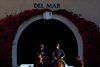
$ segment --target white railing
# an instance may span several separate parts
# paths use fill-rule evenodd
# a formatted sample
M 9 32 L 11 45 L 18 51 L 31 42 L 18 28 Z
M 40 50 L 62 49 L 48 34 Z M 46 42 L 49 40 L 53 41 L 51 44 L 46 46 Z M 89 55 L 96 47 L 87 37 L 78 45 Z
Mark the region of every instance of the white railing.
M 35 65 L 33 64 L 22 64 L 18 67 L 33 67 Z
M 33 67 L 35 65 L 33 64 L 22 64 L 18 67 Z M 69 66 L 66 64 L 65 63 L 65 67 L 75 67 L 73 66 Z

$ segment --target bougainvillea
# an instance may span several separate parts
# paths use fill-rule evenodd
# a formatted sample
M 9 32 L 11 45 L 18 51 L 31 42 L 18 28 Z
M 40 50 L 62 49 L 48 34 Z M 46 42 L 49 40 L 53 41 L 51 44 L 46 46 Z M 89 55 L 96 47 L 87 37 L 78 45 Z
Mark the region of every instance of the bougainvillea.
M 52 12 L 63 16 L 69 20 L 72 21 L 73 24 L 75 24 L 79 31 L 82 37 L 84 45 L 84 62 L 86 66 L 87 67 L 99 67 L 96 65 L 99 65 L 100 61 L 100 35 L 99 29 L 95 23 L 87 20 L 83 18 L 80 17 L 80 15 L 75 14 L 72 12 L 70 12 L 66 10 L 55 10 L 57 11 L 52 11 Z M 12 60 L 11 56 L 12 54 L 11 55 L 12 51 L 11 53 L 12 49 L 12 43 L 13 41 L 18 28 L 20 25 L 20 24 L 34 16 L 39 15 L 37 14 L 41 14 L 45 11 L 50 11 L 52 10 L 44 9 L 33 9 L 31 10 L 25 10 L 25 11 L 18 14 L 19 15 L 11 16 L 13 15 L 8 16 L 5 18 L 0 20 L 0 67 L 11 67 L 12 65 Z

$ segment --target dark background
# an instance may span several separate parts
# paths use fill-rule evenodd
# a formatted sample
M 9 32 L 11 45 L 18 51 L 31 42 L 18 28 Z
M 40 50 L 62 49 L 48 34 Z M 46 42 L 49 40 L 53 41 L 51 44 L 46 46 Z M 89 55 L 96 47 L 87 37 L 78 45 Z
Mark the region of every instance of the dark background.
M 22 33 L 20 37 L 18 42 L 17 53 L 17 63 L 18 65 L 23 64 L 28 64 L 33 63 L 35 62 L 36 54 L 36 53 L 39 48 L 39 44 L 40 46 L 41 42 L 45 45 L 45 49 L 49 57 L 51 58 L 51 55 L 52 51 L 55 47 L 56 42 L 60 42 L 61 46 L 61 47 L 64 51 L 66 55 L 66 57 L 64 59 L 68 65 L 74 65 L 75 61 L 75 58 L 78 54 L 78 49 L 76 39 L 73 33 L 66 25 L 61 22 L 57 20 L 51 19 L 52 20 L 47 20 L 42 19 L 38 20 L 28 26 Z

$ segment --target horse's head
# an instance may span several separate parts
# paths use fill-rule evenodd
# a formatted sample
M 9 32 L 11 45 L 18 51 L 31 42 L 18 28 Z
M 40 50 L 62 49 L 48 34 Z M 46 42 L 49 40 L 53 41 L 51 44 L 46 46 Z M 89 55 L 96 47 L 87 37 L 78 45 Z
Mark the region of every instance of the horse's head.
M 62 61 L 62 59 L 58 59 L 57 61 L 58 63 L 58 67 L 64 67 L 64 65 Z
M 63 61 L 61 60 L 63 59 L 57 59 L 55 62 L 55 67 L 64 67 L 65 66 Z
M 43 59 L 41 54 L 40 53 L 37 57 L 37 63 L 42 64 L 43 64 L 42 58 Z

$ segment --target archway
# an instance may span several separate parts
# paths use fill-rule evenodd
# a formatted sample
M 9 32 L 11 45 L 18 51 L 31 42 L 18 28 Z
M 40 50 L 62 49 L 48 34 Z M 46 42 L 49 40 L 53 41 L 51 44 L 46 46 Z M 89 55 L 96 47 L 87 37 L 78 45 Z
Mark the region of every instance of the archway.
M 38 20 L 28 26 L 22 33 L 19 39 L 17 49 L 17 63 L 18 65 L 23 64 L 32 64 L 34 60 L 35 63 L 36 53 L 37 51 L 41 42 L 43 42 L 45 46 L 45 48 L 47 55 L 51 58 L 52 51 L 55 47 L 55 43 L 58 42 L 60 42 L 62 49 L 64 49 L 64 51 L 66 55 L 66 57 L 64 58 L 68 65 L 73 65 L 75 62 L 75 58 L 78 54 L 77 43 L 76 39 L 72 31 L 64 24 L 59 21 L 53 19 L 47 20 L 42 19 Z
M 13 43 L 12 50 L 12 58 L 13 64 L 12 62 L 13 66 L 17 66 L 17 46 L 19 38 L 21 34 L 27 26 L 34 22 L 35 21 L 41 19 L 43 19 L 43 16 L 41 15 L 37 15 L 39 16 L 34 17 L 29 20 L 25 22 L 20 26 L 18 30 L 15 38 Z M 52 19 L 59 20 L 60 21 L 70 28 L 70 29 L 74 34 L 75 35 L 78 46 L 78 54 L 82 59 L 83 57 L 83 43 L 80 35 L 77 29 L 74 25 L 74 23 L 73 25 L 70 21 L 63 17 L 55 14 L 53 14 L 52 17 Z

